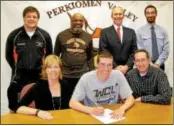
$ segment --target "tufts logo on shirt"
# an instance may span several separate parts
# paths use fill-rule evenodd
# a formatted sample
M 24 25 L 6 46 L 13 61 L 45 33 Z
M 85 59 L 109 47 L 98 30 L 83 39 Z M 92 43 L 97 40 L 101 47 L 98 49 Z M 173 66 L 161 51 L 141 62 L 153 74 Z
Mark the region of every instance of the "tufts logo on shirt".
M 43 47 L 43 43 L 41 42 L 36 42 L 36 46 L 39 47 Z

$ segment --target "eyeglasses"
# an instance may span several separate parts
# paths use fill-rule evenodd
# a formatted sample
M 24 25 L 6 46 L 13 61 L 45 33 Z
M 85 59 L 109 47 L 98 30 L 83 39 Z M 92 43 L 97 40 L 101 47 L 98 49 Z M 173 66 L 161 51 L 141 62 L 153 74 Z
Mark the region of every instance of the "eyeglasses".
M 139 59 L 133 61 L 136 63 L 143 63 L 148 59 L 142 58 L 144 59 Z

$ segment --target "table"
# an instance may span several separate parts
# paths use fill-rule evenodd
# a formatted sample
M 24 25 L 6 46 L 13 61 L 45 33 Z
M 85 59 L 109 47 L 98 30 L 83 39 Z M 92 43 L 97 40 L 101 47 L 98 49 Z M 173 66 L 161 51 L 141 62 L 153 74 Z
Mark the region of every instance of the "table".
M 75 110 L 70 109 L 66 109 L 64 110 L 50 111 L 54 118 L 53 120 L 44 120 L 34 116 L 25 115 L 19 114 L 11 113 L 4 115 L 1 116 L 1 124 L 103 124 L 103 123 L 94 118 L 89 115 Z M 144 103 L 140 103 L 136 102 L 132 108 L 127 111 L 125 115 L 126 119 L 118 122 L 112 123 L 115 124 L 173 124 L 173 102 L 169 105 L 160 105 Z M 108 108 L 113 110 L 119 107 L 121 105 L 119 104 L 115 105 L 108 105 L 104 106 L 104 108 Z

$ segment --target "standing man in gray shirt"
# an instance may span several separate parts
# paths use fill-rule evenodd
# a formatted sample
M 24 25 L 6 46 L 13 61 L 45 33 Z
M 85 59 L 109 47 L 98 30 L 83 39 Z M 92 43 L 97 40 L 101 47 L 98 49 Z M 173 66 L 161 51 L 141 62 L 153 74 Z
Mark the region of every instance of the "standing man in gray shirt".
M 120 96 L 121 98 L 122 99 L 126 99 L 123 105 L 119 108 L 113 111 L 112 116 L 112 118 L 120 118 L 124 115 L 126 110 L 130 108 L 134 103 L 134 99 L 132 95 L 132 91 L 127 81 L 122 73 L 118 70 L 112 70 L 113 66 L 113 57 L 109 52 L 105 51 L 102 51 L 97 58 L 98 67 L 97 70 L 92 71 L 85 74 L 81 77 L 74 91 L 71 99 L 69 104 L 71 108 L 90 114 L 98 115 L 102 115 L 104 112 L 104 108 L 102 107 L 97 107 L 95 106 L 110 104 L 114 104 L 118 103 L 119 99 Z M 84 105 L 80 102 L 83 101 Z
M 169 46 L 168 35 L 165 29 L 162 27 L 156 24 L 157 11 L 156 7 L 152 5 L 148 5 L 145 9 L 144 11 L 146 19 L 147 19 L 147 24 L 141 27 L 137 30 L 137 44 L 139 49 L 144 49 L 148 51 L 150 55 L 152 61 L 151 65 L 152 65 L 155 67 L 160 68 L 164 70 L 165 69 L 164 64 L 164 63 L 167 59 L 169 55 Z

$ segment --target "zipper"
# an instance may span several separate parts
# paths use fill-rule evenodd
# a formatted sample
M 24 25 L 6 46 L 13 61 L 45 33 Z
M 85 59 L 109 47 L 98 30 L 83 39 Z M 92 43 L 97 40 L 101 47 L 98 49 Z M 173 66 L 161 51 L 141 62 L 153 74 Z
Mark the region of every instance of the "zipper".
M 29 67 L 31 71 L 31 58 L 32 60 L 31 52 L 31 48 L 32 40 L 31 42 L 33 35 L 30 39 L 30 43 L 31 41 L 29 48 L 29 54 L 30 52 L 29 59 Z

